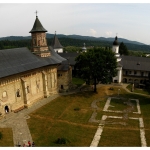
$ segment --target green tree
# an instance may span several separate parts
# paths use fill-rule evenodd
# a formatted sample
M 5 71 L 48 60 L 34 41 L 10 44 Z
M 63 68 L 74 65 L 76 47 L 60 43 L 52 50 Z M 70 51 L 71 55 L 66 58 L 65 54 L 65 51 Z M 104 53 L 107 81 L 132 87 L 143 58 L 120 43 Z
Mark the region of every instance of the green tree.
M 121 42 L 119 47 L 119 51 L 120 55 L 129 55 L 129 52 L 126 46 L 123 42 Z
M 64 48 L 64 51 L 71 52 L 80 52 L 81 50 L 81 48 L 80 47 L 72 46 L 68 46 Z
M 100 48 L 95 48 L 94 49 L 90 49 L 87 51 L 88 52 L 82 53 L 75 59 L 76 63 L 76 67 L 78 71 L 78 74 L 79 76 L 87 81 L 93 81 L 94 87 L 94 92 L 96 92 L 96 86 L 97 82 L 106 83 L 112 82 L 112 77 L 116 76 L 117 70 L 116 71 L 117 65 L 116 58 L 111 50 L 107 50 Z

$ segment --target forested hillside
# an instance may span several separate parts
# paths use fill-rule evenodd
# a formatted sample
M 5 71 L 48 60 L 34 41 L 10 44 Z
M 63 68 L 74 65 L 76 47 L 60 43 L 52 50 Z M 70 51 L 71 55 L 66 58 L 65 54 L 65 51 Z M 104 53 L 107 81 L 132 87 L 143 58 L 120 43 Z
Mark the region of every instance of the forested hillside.
M 110 47 L 110 48 L 112 47 L 112 43 L 114 42 L 110 41 L 104 41 L 100 40 L 102 41 L 95 40 L 97 41 L 89 40 L 85 40 L 87 39 L 82 40 L 80 39 L 76 39 L 65 37 L 60 37 L 59 40 L 61 44 L 65 47 L 68 46 L 83 47 L 83 43 L 87 44 L 86 45 L 86 47 L 94 46 L 97 47 Z M 28 47 L 30 50 L 31 44 L 31 38 L 28 37 L 28 39 L 21 38 L 20 40 L 9 40 L 5 39 L 4 41 L 4 39 L 0 41 L 0 49 L 19 48 L 17 47 Z M 128 49 L 128 50 L 137 51 L 141 51 L 145 52 L 150 53 L 150 46 L 148 45 L 143 45 L 127 43 L 124 42 Z M 51 45 L 53 38 L 47 38 L 47 41 L 48 45 Z M 121 43 L 120 39 L 118 39 L 119 43 Z M 18 38 L 13 38 L 16 39 L 20 39 Z

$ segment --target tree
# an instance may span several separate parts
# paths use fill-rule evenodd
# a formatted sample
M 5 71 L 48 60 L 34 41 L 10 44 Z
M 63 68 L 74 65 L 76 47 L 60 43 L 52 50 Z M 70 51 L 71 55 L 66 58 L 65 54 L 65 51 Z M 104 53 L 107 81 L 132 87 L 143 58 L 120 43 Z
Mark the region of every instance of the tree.
M 116 58 L 111 50 L 107 50 L 100 48 L 93 48 L 95 49 L 90 49 L 86 52 L 81 54 L 75 59 L 76 63 L 76 67 L 78 71 L 78 74 L 79 76 L 87 81 L 91 81 L 92 79 L 94 86 L 94 92 L 96 92 L 96 86 L 97 82 L 105 83 L 109 83 L 112 82 L 112 77 L 116 76 L 117 72 L 116 67 L 117 69 L 117 63 Z
M 119 47 L 119 51 L 120 55 L 129 55 L 129 52 L 126 46 L 123 42 L 121 42 Z

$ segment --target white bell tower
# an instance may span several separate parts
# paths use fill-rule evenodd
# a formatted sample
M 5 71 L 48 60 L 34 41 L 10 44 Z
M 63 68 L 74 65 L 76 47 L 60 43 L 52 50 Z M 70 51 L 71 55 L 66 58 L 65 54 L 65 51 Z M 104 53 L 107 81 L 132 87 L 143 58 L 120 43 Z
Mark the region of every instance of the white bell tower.
M 121 83 L 122 75 L 122 67 L 120 63 L 118 63 L 122 60 L 121 59 L 119 52 L 119 45 L 117 36 L 116 35 L 115 40 L 113 43 L 112 50 L 114 52 L 117 59 L 117 64 L 118 62 L 117 67 L 117 76 L 115 77 L 113 77 L 113 82 Z

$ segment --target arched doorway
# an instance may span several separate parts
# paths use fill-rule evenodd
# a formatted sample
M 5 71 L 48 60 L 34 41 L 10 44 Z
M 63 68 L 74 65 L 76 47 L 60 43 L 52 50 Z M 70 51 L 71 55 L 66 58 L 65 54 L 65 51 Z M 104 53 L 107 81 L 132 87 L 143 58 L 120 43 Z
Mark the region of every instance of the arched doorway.
M 4 108 L 6 113 L 10 112 L 9 111 L 9 107 L 8 106 L 4 106 L 6 107 Z

